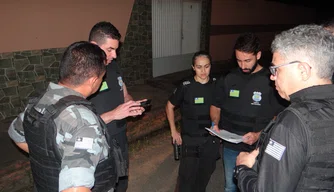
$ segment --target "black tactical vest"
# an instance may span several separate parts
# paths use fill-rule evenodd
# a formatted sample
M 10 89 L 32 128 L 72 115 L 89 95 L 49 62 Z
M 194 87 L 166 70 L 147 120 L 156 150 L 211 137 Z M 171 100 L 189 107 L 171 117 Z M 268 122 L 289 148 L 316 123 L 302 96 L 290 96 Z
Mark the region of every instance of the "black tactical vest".
M 65 108 L 71 105 L 83 105 L 95 113 L 91 103 L 83 98 L 78 96 L 70 95 L 61 99 L 56 103 L 47 107 L 43 114 L 35 110 L 34 106 L 38 103 L 39 98 L 36 98 L 30 101 L 24 117 L 23 125 L 25 134 L 26 141 L 29 147 L 29 152 L 31 168 L 36 189 L 40 192 L 59 192 L 59 176 L 61 164 L 61 156 L 57 147 L 56 141 L 57 129 L 55 125 L 54 120 Z M 114 187 L 118 179 L 116 171 L 116 164 L 115 162 L 119 160 L 115 151 L 119 151 L 119 155 L 121 153 L 120 148 L 115 144 L 114 146 L 110 146 L 109 157 L 99 162 L 95 171 L 95 182 L 92 191 L 101 192 L 108 191 Z M 102 126 L 103 132 L 105 131 L 105 124 L 98 114 L 97 116 Z M 108 136 L 105 137 L 108 141 Z
M 243 74 L 239 69 L 235 69 L 224 78 L 224 95 L 222 96 L 223 100 L 221 108 L 221 116 L 220 127 L 238 134 L 242 135 L 249 132 L 258 132 L 262 130 L 276 114 L 274 113 L 278 110 L 270 106 L 270 97 L 274 97 L 270 94 L 274 89 L 270 85 L 271 81 L 269 78 L 269 71 L 264 68 L 255 74 Z
M 329 140 L 328 135 L 334 135 L 334 128 L 331 126 L 334 124 L 334 120 L 327 120 L 334 118 L 322 119 L 321 114 L 327 114 L 323 111 L 329 111 L 334 112 L 333 105 L 329 105 L 327 101 L 323 100 L 309 100 L 308 102 L 294 103 L 286 109 L 294 113 L 300 120 L 304 124 L 304 128 L 307 133 L 307 159 L 308 159 L 301 176 L 297 187 L 295 191 L 334 191 L 334 185 L 333 181 L 334 175 L 333 156 L 333 139 Z M 265 146 L 268 144 L 272 130 L 275 121 L 272 121 L 264 130 L 261 135 L 257 145 L 262 145 L 258 159 L 257 166 L 261 167 L 261 160 L 265 150 Z
M 214 87 L 214 79 L 210 79 L 208 83 L 204 84 L 201 84 L 192 80 L 183 82 L 184 96 L 184 101 L 181 106 L 182 118 L 182 134 L 192 136 L 208 136 L 208 131 L 204 129 L 206 127 L 210 128 L 211 124 L 210 111 L 210 106 L 212 102 L 213 93 Z
M 269 71 L 263 68 L 262 70 L 254 74 L 244 74 L 237 69 L 235 69 L 224 78 L 224 94 L 222 97 L 222 102 L 219 126 L 221 128 L 236 134 L 243 135 L 249 132 L 260 132 L 270 121 L 276 114 L 277 110 L 275 107 L 270 105 L 271 94 L 274 89 L 270 86 Z M 255 145 L 250 145 L 243 143 L 236 144 L 228 142 L 224 142 L 224 147 L 239 151 L 250 151 L 254 149 Z

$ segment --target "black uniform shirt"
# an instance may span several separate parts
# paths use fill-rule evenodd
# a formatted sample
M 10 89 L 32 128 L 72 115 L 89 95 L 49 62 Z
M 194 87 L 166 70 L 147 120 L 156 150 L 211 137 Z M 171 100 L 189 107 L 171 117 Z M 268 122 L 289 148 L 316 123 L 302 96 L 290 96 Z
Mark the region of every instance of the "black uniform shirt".
M 174 106 L 180 106 L 181 110 L 182 118 L 182 134 L 196 134 L 206 133 L 208 132 L 203 128 L 210 127 L 211 123 L 210 116 L 210 106 L 212 102 L 213 93 L 214 89 L 214 79 L 210 79 L 205 85 L 195 81 L 192 76 L 190 79 L 183 82 L 174 92 L 170 97 L 169 100 Z
M 123 83 L 122 76 L 121 72 L 116 62 L 112 61 L 107 67 L 107 71 L 99 91 L 98 90 L 95 94 L 88 98 L 94 105 L 96 109 L 98 114 L 102 114 L 109 111 L 115 109 L 119 105 L 124 103 Z M 107 134 L 114 135 L 122 131 L 125 131 L 126 123 L 125 119 L 121 120 L 114 120 L 107 124 Z
M 333 159 L 334 155 L 334 104 L 334 96 L 333 98 L 334 89 L 334 85 L 320 85 L 303 89 L 290 95 L 291 105 L 285 110 L 279 114 L 264 143 L 260 150 L 257 163 L 261 163 L 257 167 L 256 171 L 252 169 L 248 169 L 241 172 L 238 177 L 238 183 L 241 191 L 276 192 L 281 192 L 322 191 L 333 191 L 334 177 Z
M 274 116 L 284 109 L 284 106 L 278 101 L 281 100 L 273 86 L 273 83 L 270 79 L 270 74 L 268 70 L 264 68 L 257 72 L 252 74 L 244 74 L 238 68 L 233 70 L 224 77 L 222 77 L 216 84 L 215 97 L 213 105 L 221 109 L 221 114 L 219 128 L 241 135 L 243 135 L 249 132 L 260 132 Z M 243 143 L 235 144 L 225 142 L 225 147 L 231 148 L 235 150 L 244 150 L 248 151 L 252 149 L 249 145 Z

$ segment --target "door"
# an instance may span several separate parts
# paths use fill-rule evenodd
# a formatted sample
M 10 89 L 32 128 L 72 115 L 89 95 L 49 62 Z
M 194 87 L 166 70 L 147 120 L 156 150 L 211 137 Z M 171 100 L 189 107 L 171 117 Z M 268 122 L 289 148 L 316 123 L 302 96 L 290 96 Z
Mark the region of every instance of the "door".
M 181 38 L 182 54 L 194 53 L 195 52 L 199 51 L 200 47 L 200 37 L 201 15 L 201 1 L 184 1 L 183 3 L 182 20 L 182 31 Z
M 200 49 L 200 37 L 201 15 L 201 0 L 152 0 L 152 48 L 153 64 L 152 68 L 153 72 L 153 77 L 169 74 L 190 69 L 193 54 Z

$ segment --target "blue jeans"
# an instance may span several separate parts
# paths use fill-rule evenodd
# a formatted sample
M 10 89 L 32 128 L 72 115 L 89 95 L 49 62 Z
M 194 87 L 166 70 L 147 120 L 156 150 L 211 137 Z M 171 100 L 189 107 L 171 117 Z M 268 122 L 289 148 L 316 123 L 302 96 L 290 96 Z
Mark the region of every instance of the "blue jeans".
M 223 159 L 225 175 L 225 192 L 237 192 L 238 190 L 235 179 L 233 176 L 234 169 L 236 165 L 236 157 L 238 156 L 239 152 L 228 148 L 223 147 Z

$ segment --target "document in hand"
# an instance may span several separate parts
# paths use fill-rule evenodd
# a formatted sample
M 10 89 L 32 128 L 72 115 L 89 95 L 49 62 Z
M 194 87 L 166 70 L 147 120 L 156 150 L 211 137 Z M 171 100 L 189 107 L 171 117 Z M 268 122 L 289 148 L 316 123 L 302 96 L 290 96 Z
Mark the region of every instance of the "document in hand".
M 221 130 L 218 132 L 215 131 L 215 130 L 208 128 L 204 128 L 207 130 L 220 138 L 224 140 L 232 143 L 237 143 L 235 144 L 242 142 L 243 140 L 242 136 L 240 135 L 235 134 L 227 131 L 225 130 Z

